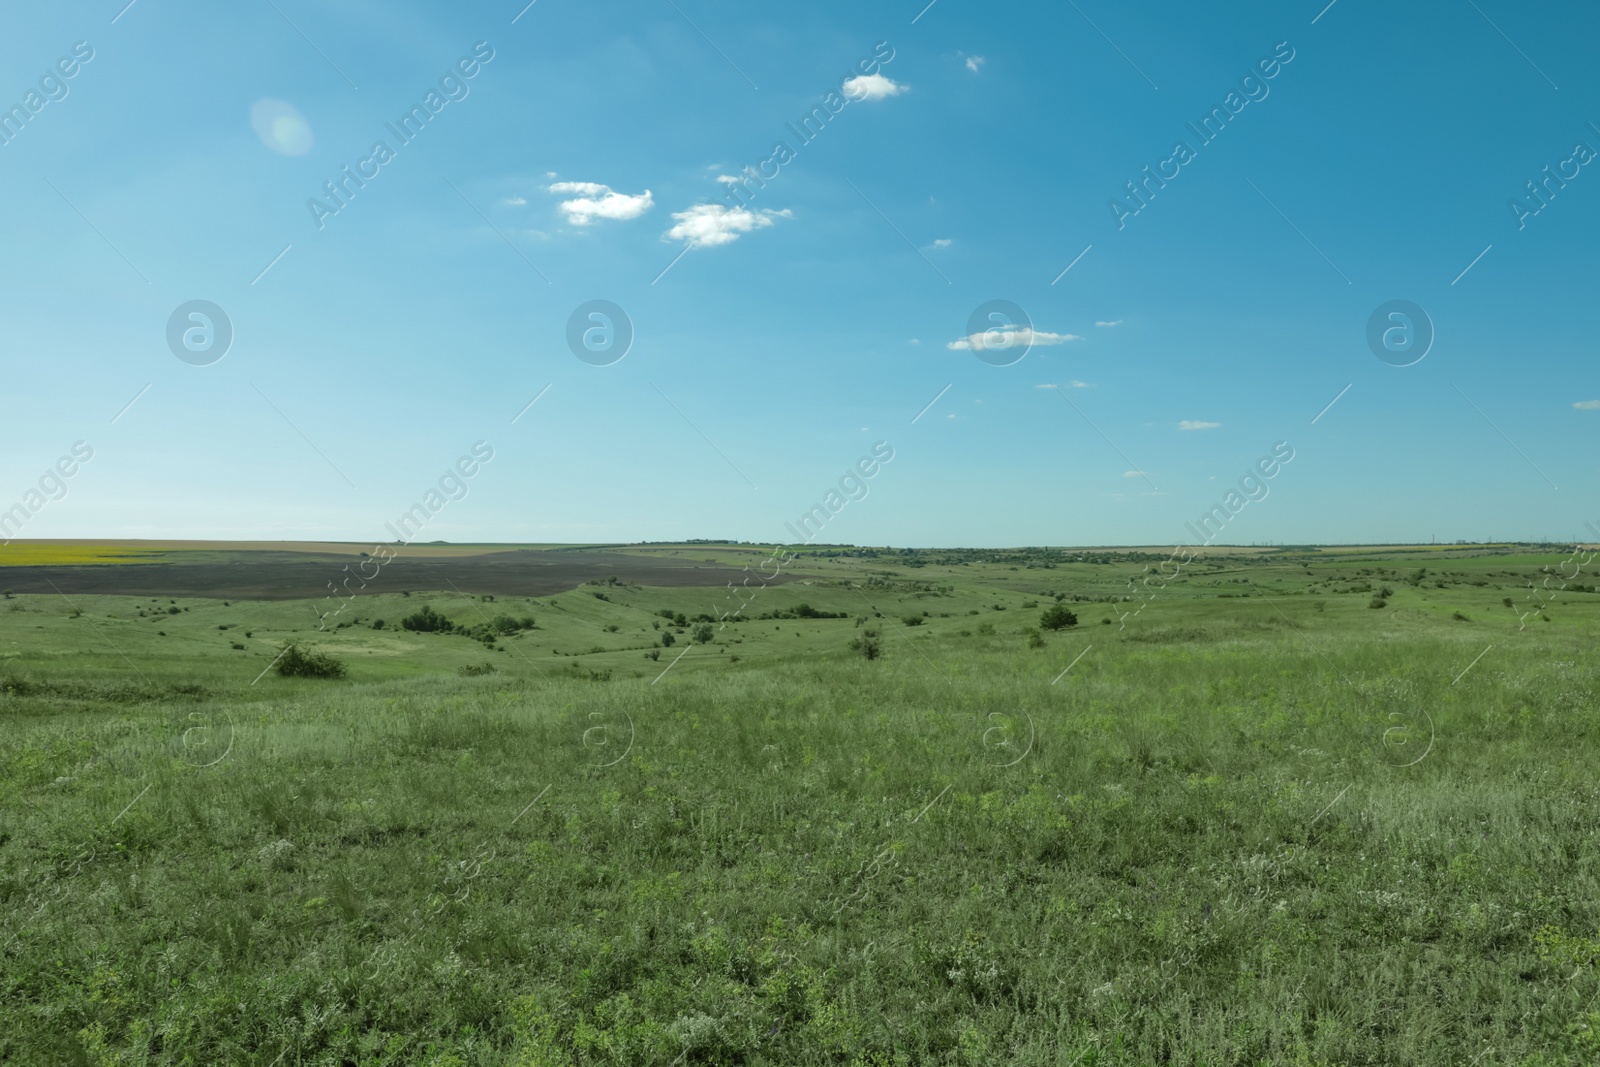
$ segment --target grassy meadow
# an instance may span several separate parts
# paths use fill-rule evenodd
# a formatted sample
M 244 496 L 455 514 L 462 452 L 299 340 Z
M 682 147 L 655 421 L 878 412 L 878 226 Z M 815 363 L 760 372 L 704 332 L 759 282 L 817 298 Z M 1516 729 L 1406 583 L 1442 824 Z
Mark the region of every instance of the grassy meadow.
M 104 1065 L 842 1065 L 1545 1066 L 1600 1064 L 1600 675 L 1593 657 L 1600 605 L 1590 572 L 1532 598 L 1569 553 L 1546 545 L 1208 551 L 1157 594 L 1138 582 L 1168 554 L 1121 549 L 893 552 L 819 548 L 803 552 L 788 582 L 748 591 L 742 613 L 727 588 L 651 588 L 619 575 L 541 598 L 374 586 L 333 615 L 334 601 L 10 594 L 0 606 L 0 1063 Z M 342 678 L 281 677 L 272 665 L 288 643 L 340 661 Z M 752 566 L 766 554 L 741 546 L 688 544 L 621 550 Z M 479 636 L 402 629 L 424 606 Z M 1042 630 L 1041 613 L 1059 603 L 1077 614 L 1076 626 Z

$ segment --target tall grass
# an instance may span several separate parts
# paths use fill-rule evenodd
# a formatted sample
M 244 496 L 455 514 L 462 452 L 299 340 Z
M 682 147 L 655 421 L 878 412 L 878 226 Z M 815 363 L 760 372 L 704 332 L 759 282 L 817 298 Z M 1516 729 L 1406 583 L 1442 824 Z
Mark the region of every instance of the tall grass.
M 1592 1064 L 1600 1061 L 1595 670 L 1580 633 L 1544 634 L 1462 670 L 1486 641 L 1442 627 L 1396 642 L 1364 625 L 1281 617 L 1261 614 L 1167 627 L 1082 627 L 1030 652 L 1018 642 L 914 641 L 890 626 L 877 662 L 848 652 L 751 670 L 677 671 L 651 682 L 446 676 L 375 684 L 309 683 L 276 699 L 162 697 L 70 715 L 49 713 L 45 691 L 5 696 L 0 1061 L 44 1064 L 851 1064 L 1206 1065 Z M 1054 684 L 1050 679 L 1091 642 L 1096 646 Z

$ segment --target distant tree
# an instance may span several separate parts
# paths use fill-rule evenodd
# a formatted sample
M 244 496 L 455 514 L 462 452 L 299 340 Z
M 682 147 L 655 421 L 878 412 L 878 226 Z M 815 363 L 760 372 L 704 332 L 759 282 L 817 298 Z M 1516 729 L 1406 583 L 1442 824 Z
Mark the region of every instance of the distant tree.
M 401 624 L 405 630 L 417 632 L 431 632 L 450 633 L 455 627 L 451 619 L 434 611 L 430 606 L 424 605 L 421 609 L 403 618 Z
M 713 640 L 714 632 L 712 625 L 707 621 L 696 626 L 693 632 L 693 638 L 696 643 L 705 644 L 709 643 Z
M 1075 626 L 1078 621 L 1076 614 L 1062 604 L 1058 603 L 1047 608 L 1041 613 L 1040 622 L 1041 627 L 1055 631 Z
M 663 633 L 661 636 L 661 643 L 663 647 L 672 647 L 675 643 L 675 639 L 673 633 L 669 631 Z

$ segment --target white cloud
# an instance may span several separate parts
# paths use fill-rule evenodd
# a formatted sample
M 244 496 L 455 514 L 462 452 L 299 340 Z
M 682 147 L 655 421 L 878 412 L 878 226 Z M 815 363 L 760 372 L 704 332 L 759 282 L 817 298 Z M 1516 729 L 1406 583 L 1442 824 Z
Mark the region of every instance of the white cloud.
M 1572 406 L 1576 409 L 1581 410 L 1600 410 L 1600 400 L 1588 400 L 1574 403 Z
M 907 343 L 914 345 L 920 345 L 920 339 L 916 338 L 911 338 Z
M 877 73 L 850 78 L 843 82 L 842 87 L 846 95 L 854 100 L 873 101 L 887 98 L 906 92 L 909 87 L 902 83 L 898 83 L 884 75 Z
M 941 249 L 949 247 L 952 243 L 951 239 L 936 239 L 933 243 L 933 247 L 937 249 Z
M 649 189 L 638 195 L 619 194 L 608 186 L 600 183 L 567 181 L 552 183 L 546 190 L 555 194 L 579 194 L 572 199 L 562 201 L 558 206 L 571 224 L 578 226 L 587 226 L 596 218 L 622 220 L 637 218 L 653 206 L 653 196 Z
M 738 176 L 723 174 L 718 174 L 715 179 L 717 182 L 725 184 L 736 184 L 741 180 Z
M 505 200 L 504 204 L 508 206 L 525 206 L 527 202 L 525 198 L 519 195 L 513 195 Z
M 1069 383 L 1069 387 L 1077 389 L 1090 388 L 1090 384 L 1079 380 L 1073 380 Z
M 1083 339 L 1076 335 L 1037 331 L 1030 327 L 996 327 L 991 334 L 977 333 L 947 344 L 947 349 L 958 350 L 1005 348 L 1015 345 L 1053 345 Z
M 1095 324 L 1098 327 L 1114 327 L 1122 324 L 1123 320 L 1111 320 L 1109 321 L 1096 321 Z
M 770 227 L 775 218 L 793 218 L 791 210 L 753 212 L 742 207 L 732 208 L 717 204 L 701 204 L 671 215 L 677 222 L 664 236 L 668 239 L 687 241 L 691 247 L 709 247 L 732 243 L 742 235 L 756 229 Z
M 1129 470 L 1122 473 L 1125 478 L 1142 478 L 1146 476 L 1146 472 L 1139 470 Z
M 986 62 L 985 58 L 981 56 L 970 56 L 966 58 L 965 66 L 968 70 L 978 74 L 980 67 Z
M 1179 429 L 1184 431 L 1203 430 L 1216 428 L 1220 427 L 1221 423 L 1215 422 L 1188 420 L 1182 420 L 1179 424 Z

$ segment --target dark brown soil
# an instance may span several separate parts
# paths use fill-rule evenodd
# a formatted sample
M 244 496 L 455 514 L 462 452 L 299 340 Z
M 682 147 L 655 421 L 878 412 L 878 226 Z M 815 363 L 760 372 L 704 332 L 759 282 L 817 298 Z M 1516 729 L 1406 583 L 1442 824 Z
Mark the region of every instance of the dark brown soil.
M 514 550 L 448 559 L 407 557 L 404 549 L 367 582 L 365 592 L 441 591 L 518 596 L 546 596 L 572 589 L 591 579 L 610 579 L 658 587 L 711 587 L 744 580 L 742 569 L 701 561 L 625 554 L 600 550 Z M 329 585 L 361 573 L 352 557 L 263 551 L 238 553 L 229 561 L 10 567 L 0 570 L 0 585 L 13 592 L 253 599 L 308 599 L 330 594 Z M 368 562 L 364 573 L 371 575 L 376 564 Z M 361 585 L 352 579 L 350 590 Z

